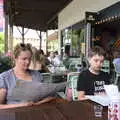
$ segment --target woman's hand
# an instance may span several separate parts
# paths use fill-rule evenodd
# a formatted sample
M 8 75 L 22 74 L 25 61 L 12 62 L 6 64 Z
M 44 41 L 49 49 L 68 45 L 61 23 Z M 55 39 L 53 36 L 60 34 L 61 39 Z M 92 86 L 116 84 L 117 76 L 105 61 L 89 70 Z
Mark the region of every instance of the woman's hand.
M 26 102 L 25 101 L 24 106 L 33 106 L 34 104 L 34 102 L 30 101 L 32 102 Z
M 52 100 L 56 98 L 53 97 L 46 97 L 48 98 L 44 98 L 44 99 L 33 104 L 34 105 L 38 105 L 52 101 Z
M 7 109 L 19 107 L 31 106 L 38 105 L 49 102 L 55 99 L 56 98 L 50 97 L 46 97 L 48 98 L 44 98 L 43 100 L 36 102 L 26 102 L 18 104 L 0 104 L 0 109 Z
M 0 104 L 4 104 L 5 102 L 6 94 L 6 92 L 7 94 L 6 89 L 0 88 Z
M 85 96 L 85 92 L 83 91 L 78 91 L 78 100 L 86 100 Z
M 34 105 L 34 102 L 24 102 L 26 103 L 14 104 L 0 104 L 0 109 L 7 109 L 19 107 L 32 106 Z

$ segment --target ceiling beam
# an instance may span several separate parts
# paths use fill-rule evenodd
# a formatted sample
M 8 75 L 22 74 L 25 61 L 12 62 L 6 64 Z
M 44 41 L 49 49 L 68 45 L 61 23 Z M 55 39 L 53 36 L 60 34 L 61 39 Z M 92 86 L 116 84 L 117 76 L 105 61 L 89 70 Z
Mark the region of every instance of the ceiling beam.
M 37 28 L 44 30 L 42 29 L 51 28 L 56 28 L 57 26 L 56 22 L 57 23 L 58 22 L 56 18 L 61 9 L 63 9 L 68 3 L 72 1 L 73 0 L 4 0 L 5 4 L 5 6 L 4 8 L 6 12 L 5 13 L 9 15 L 9 22 L 14 24 L 15 25 L 19 26 L 23 26 L 34 29 L 34 28 L 39 29 Z

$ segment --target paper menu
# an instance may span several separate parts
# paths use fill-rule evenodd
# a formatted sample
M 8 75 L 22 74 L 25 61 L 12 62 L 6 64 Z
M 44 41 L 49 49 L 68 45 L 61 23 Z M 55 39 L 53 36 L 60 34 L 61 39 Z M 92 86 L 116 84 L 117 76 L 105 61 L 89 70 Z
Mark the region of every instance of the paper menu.
M 118 86 L 113 84 L 109 85 L 104 85 L 104 87 L 106 94 L 110 97 L 108 98 L 113 98 L 115 96 L 119 96 L 120 98 L 119 89 L 118 91 Z
M 86 95 L 86 99 L 87 98 L 91 100 L 104 106 L 108 106 L 110 103 L 110 99 L 111 101 L 114 97 L 118 96 L 116 97 L 120 97 L 120 94 L 117 86 L 112 84 L 110 85 L 104 85 L 104 87 L 106 94 L 104 95 Z
M 106 95 L 94 95 L 96 96 L 92 95 L 86 95 L 85 97 L 92 101 L 93 101 L 103 106 L 108 106 L 110 104 L 110 100 L 108 96 Z

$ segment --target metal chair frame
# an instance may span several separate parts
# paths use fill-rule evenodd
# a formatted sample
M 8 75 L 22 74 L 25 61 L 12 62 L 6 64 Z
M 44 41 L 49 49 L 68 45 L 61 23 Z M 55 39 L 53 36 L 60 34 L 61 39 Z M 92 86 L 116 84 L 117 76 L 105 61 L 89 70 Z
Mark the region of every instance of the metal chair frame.
M 113 63 L 115 71 L 115 79 L 114 84 L 116 84 L 117 85 L 119 81 L 118 82 L 120 75 L 120 65 L 118 65 L 114 63 Z
M 66 89 L 65 94 L 67 99 L 67 96 L 71 96 L 71 100 L 76 100 L 77 98 L 77 89 L 76 91 L 77 85 L 77 80 L 80 73 L 81 72 L 71 72 L 69 73 L 68 73 L 67 78 L 68 86 L 67 84 Z M 70 94 L 72 95 L 67 95 Z M 69 92 L 69 93 L 68 94 L 68 92 Z
M 52 78 L 51 73 L 41 73 L 43 77 L 43 82 L 48 83 L 52 83 Z
M 104 60 L 103 66 L 102 66 L 101 70 L 108 73 L 109 75 L 110 71 L 110 61 L 108 60 Z

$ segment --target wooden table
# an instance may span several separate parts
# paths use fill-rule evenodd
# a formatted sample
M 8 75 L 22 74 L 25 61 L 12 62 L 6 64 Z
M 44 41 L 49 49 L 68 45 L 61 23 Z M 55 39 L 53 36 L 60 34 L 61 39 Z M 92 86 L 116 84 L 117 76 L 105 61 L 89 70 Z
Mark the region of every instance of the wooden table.
M 103 110 L 103 116 L 101 118 L 97 118 L 94 116 L 94 112 L 93 107 L 95 103 L 92 102 L 87 100 L 85 101 L 78 101 L 70 102 L 60 99 L 56 99 L 50 102 L 35 106 L 31 106 L 25 107 L 15 108 L 0 110 L 0 120 L 107 120 L 107 108 L 106 106 Z

